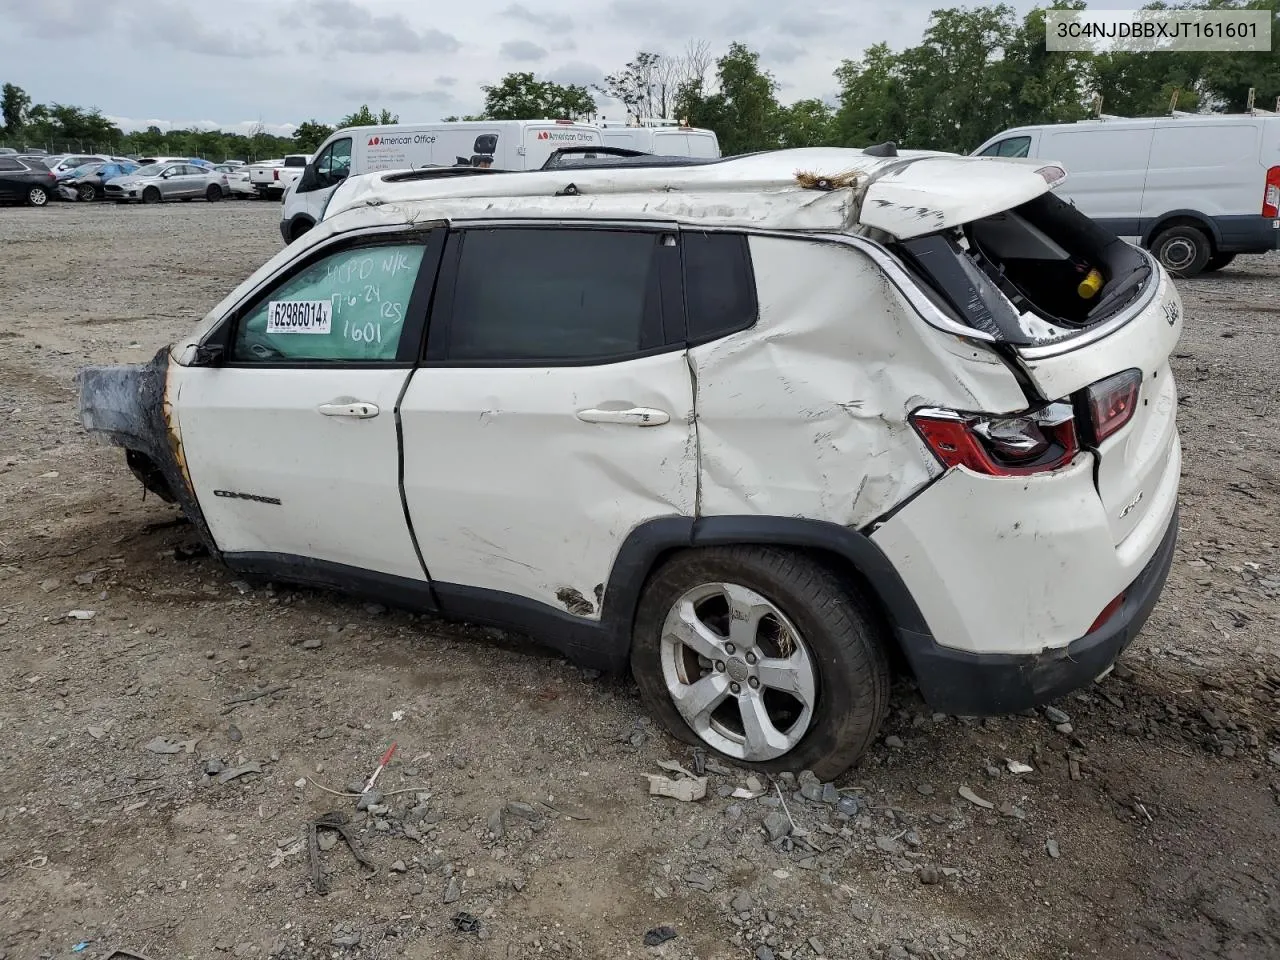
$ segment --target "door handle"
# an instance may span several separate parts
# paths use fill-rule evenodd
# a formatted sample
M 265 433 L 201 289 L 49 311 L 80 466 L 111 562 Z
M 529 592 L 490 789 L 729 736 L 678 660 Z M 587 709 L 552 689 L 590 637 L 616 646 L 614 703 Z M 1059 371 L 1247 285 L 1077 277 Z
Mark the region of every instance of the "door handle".
M 362 401 L 347 401 L 343 400 L 322 404 L 317 409 L 319 413 L 325 416 L 364 419 L 379 416 L 380 408 L 374 403 Z
M 633 407 L 624 409 L 608 409 L 592 408 L 578 411 L 577 418 L 587 423 L 606 423 L 630 425 L 643 427 L 660 425 L 668 423 L 670 418 L 668 413 L 659 409 L 643 407 Z

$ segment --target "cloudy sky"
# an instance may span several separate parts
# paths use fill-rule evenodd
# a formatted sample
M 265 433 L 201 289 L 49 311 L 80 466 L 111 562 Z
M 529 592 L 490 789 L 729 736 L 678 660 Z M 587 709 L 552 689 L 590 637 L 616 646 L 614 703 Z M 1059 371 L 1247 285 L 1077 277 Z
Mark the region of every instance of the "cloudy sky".
M 836 86 L 831 74 L 840 61 L 883 39 L 895 47 L 917 43 L 935 0 L 847 0 L 841 3 L 786 4 L 771 0 L 559 0 L 482 0 L 435 4 L 402 0 L 80 0 L 0 0 L 0 82 L 17 83 L 36 100 L 98 107 L 127 129 L 157 122 L 185 127 L 194 123 L 241 130 L 258 121 L 279 132 L 312 117 L 329 123 L 365 103 L 397 112 L 405 122 L 476 111 L 483 99 L 479 86 L 512 71 L 528 71 L 559 82 L 589 84 L 622 66 L 639 49 L 677 54 L 691 37 L 707 41 L 717 56 L 735 39 L 749 44 L 781 83 L 781 100 L 831 96 Z

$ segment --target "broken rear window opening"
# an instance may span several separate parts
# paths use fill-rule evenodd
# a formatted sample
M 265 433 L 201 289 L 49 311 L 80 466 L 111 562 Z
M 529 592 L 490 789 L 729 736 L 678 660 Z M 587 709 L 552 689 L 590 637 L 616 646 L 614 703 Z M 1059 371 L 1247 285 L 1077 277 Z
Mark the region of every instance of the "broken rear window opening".
M 963 322 L 1008 344 L 1029 345 L 1062 338 L 1113 317 L 1136 299 L 1153 276 L 1149 258 L 1050 192 L 1008 211 L 966 224 L 959 228 L 897 243 L 896 250 L 908 267 L 935 292 Z

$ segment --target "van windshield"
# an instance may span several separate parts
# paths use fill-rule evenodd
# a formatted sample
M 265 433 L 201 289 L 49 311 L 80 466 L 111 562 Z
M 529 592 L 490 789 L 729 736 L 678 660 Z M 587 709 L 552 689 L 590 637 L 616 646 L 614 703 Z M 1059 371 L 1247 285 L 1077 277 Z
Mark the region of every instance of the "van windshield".
M 1012 209 L 953 229 L 897 243 L 897 256 L 965 323 L 1011 345 L 1028 345 L 1064 338 L 1113 317 L 1138 298 L 1153 278 L 1150 258 L 1075 209 L 1051 192 Z

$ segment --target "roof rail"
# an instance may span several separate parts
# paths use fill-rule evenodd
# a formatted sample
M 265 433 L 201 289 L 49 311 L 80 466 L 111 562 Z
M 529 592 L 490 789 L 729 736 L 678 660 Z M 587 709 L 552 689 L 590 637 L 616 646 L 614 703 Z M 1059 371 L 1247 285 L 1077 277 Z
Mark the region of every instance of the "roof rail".
M 391 183 L 406 182 L 453 178 L 458 177 L 510 173 L 511 171 L 501 169 L 466 166 L 428 166 L 414 170 L 389 173 L 382 176 L 381 181 Z

